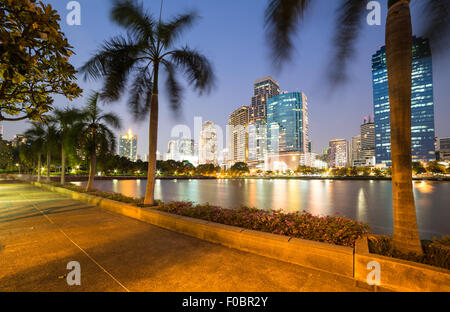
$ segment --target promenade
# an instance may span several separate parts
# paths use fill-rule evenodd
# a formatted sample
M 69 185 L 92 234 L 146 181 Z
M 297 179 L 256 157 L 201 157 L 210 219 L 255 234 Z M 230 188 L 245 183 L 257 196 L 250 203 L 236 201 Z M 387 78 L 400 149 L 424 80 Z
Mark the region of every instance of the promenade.
M 201 291 L 234 291 L 365 291 L 354 286 L 354 280 L 224 247 L 163 229 L 103 210 L 98 207 L 70 199 L 60 194 L 42 190 L 27 184 L 2 181 L 0 185 L 0 291 Z M 81 267 L 81 286 L 71 286 L 67 285 L 66 276 L 70 271 L 66 267 L 70 261 L 78 261 Z

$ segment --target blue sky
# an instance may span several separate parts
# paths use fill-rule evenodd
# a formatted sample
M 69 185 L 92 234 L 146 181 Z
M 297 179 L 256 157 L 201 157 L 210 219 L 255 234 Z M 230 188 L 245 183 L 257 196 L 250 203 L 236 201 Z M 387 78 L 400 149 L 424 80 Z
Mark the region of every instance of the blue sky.
M 160 114 L 159 151 L 166 152 L 171 129 L 178 124 L 185 124 L 193 128 L 194 116 L 200 116 L 205 120 L 211 120 L 222 127 L 226 125 L 230 112 L 242 105 L 249 105 L 252 96 L 254 80 L 271 74 L 285 91 L 302 91 L 306 93 L 309 102 L 310 138 L 313 143 L 313 150 L 319 152 L 328 144 L 328 139 L 341 138 L 349 139 L 358 133 L 363 117 L 373 113 L 371 71 L 371 57 L 384 43 L 384 20 L 386 16 L 386 1 L 382 1 L 382 26 L 364 25 L 356 47 L 357 52 L 349 67 L 350 81 L 339 88 L 331 95 L 328 91 L 325 73 L 331 62 L 332 49 L 331 38 L 334 26 L 335 6 L 338 1 L 320 0 L 315 1 L 303 24 L 299 28 L 293 61 L 278 74 L 273 68 L 264 32 L 264 11 L 267 1 L 261 0 L 220 1 L 216 0 L 164 0 L 163 19 L 194 8 L 201 17 L 179 42 L 180 46 L 187 44 L 205 54 L 213 63 L 217 78 L 216 86 L 209 95 L 200 96 L 186 87 L 183 104 L 182 115 L 176 120 L 168 108 L 168 102 L 163 91 L 160 99 L 161 109 Z M 111 4 L 110 0 L 79 0 L 81 7 L 81 26 L 68 26 L 66 22 L 68 0 L 44 0 L 58 10 L 62 19 L 62 27 L 76 54 L 70 61 L 78 68 L 96 51 L 103 40 L 124 32 L 109 20 Z M 450 54 L 433 57 L 436 133 L 439 137 L 450 136 L 450 87 Z M 114 111 L 122 117 L 124 130 L 131 128 L 139 135 L 138 153 L 142 155 L 148 152 L 148 122 L 135 123 L 126 109 L 126 96 L 120 102 L 103 105 L 104 110 Z M 84 90 L 84 97 L 71 102 L 57 96 L 55 106 L 62 107 L 69 105 L 80 106 L 84 104 L 86 95 L 100 87 L 100 83 L 83 81 L 80 76 L 79 84 Z M 17 133 L 23 132 L 27 126 L 24 122 L 4 122 L 4 137 L 9 140 Z M 155 15 L 159 14 L 160 0 L 144 0 L 145 6 Z M 413 21 L 421 11 L 413 5 Z M 413 22 L 414 33 L 420 35 L 420 28 Z

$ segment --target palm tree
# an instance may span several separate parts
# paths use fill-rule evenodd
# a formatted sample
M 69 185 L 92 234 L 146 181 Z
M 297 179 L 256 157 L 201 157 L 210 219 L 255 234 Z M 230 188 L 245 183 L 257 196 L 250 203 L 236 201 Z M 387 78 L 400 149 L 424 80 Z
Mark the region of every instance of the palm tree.
M 150 112 L 149 133 L 149 161 L 146 193 L 144 203 L 150 205 L 154 205 L 154 189 L 155 181 L 159 102 L 158 98 L 159 90 L 159 78 L 161 69 L 165 69 L 166 77 L 166 86 L 170 99 L 171 107 L 175 112 L 180 107 L 182 96 L 182 88 L 178 82 L 176 75 L 177 71 L 182 71 L 191 85 L 201 93 L 208 90 L 212 86 L 214 78 L 212 68 L 207 58 L 198 52 L 187 47 L 175 48 L 174 44 L 184 30 L 193 24 L 196 18 L 194 13 L 183 14 L 166 23 L 161 20 L 157 21 L 144 9 L 143 5 L 133 0 L 114 1 L 111 17 L 113 21 L 127 30 L 128 36 L 117 36 L 104 43 L 100 49 L 81 69 L 86 78 L 98 79 L 104 77 L 104 85 L 100 96 L 109 101 L 116 101 L 122 96 L 128 83 L 132 80 L 132 89 L 128 104 L 136 119 L 144 119 Z
M 105 153 L 114 152 L 116 145 L 115 135 L 113 133 L 108 127 L 109 125 L 115 129 L 121 129 L 121 123 L 119 117 L 112 113 L 103 114 L 101 110 L 98 106 L 99 94 L 98 92 L 94 92 L 89 98 L 86 107 L 83 112 L 84 117 L 82 121 L 81 137 L 83 141 L 83 144 L 89 154 L 90 162 L 90 166 L 88 183 L 86 188 L 87 192 L 93 190 L 93 185 L 96 169 L 97 152 Z
M 31 125 L 32 127 L 25 132 L 25 137 L 27 138 L 27 142 L 31 144 L 31 147 L 33 154 L 37 154 L 37 181 L 40 182 L 41 178 L 41 162 L 42 154 L 44 150 L 45 140 L 45 129 L 43 124 L 39 122 L 32 122 Z
M 50 180 L 51 162 L 51 156 L 56 152 L 58 144 L 59 139 L 58 134 L 58 132 L 56 128 L 54 120 L 50 118 L 49 123 L 48 121 L 45 125 L 45 135 L 44 142 L 46 155 L 47 179 L 49 182 Z
M 394 247 L 401 252 L 423 254 L 418 231 L 416 213 L 412 185 L 411 136 L 411 97 L 412 53 L 412 30 L 410 10 L 410 0 L 388 0 L 388 14 L 386 24 L 386 47 L 390 108 L 393 203 L 394 227 Z M 280 65 L 291 57 L 293 49 L 292 38 L 296 31 L 297 22 L 302 19 L 312 0 L 271 0 L 266 10 L 266 22 L 267 34 L 271 45 L 271 49 L 277 65 Z M 342 0 L 339 10 L 334 41 L 336 47 L 335 66 L 331 67 L 330 77 L 333 85 L 345 78 L 346 64 L 352 54 L 354 43 L 358 35 L 362 19 L 366 13 L 366 0 Z M 424 19 L 426 34 L 432 41 L 446 39 L 449 33 L 449 22 L 450 2 L 446 0 L 425 0 L 422 14 Z
M 53 120 L 57 125 L 57 131 L 59 138 L 61 150 L 61 176 L 60 183 L 65 185 L 66 158 L 69 154 L 73 152 L 78 143 L 78 139 L 79 133 L 76 131 L 79 130 L 79 123 L 82 119 L 83 115 L 78 109 L 72 108 L 66 108 L 62 110 L 57 109 L 54 113 Z

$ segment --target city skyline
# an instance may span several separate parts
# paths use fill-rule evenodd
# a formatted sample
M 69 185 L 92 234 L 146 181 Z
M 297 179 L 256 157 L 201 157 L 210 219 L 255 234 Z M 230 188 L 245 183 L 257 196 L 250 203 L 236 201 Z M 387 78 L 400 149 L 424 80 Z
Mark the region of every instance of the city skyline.
M 271 74 L 287 90 L 295 90 L 300 86 L 314 104 L 311 109 L 311 136 L 314 151 L 318 152 L 327 145 L 331 133 L 336 137 L 352 138 L 359 130 L 359 123 L 346 121 L 358 120 L 372 108 L 370 56 L 384 44 L 384 23 L 379 27 L 365 25 L 367 37 L 361 38 L 358 47 L 358 55 L 350 69 L 353 79 L 350 83 L 342 86 L 334 97 L 329 97 L 322 84 L 322 64 L 328 60 L 329 47 L 324 45 L 329 32 L 317 30 L 316 23 L 308 23 L 303 31 L 303 36 L 297 45 L 308 43 L 296 54 L 292 66 L 286 67 L 282 74 L 274 72 L 267 52 L 263 48 L 257 53 L 247 47 L 261 45 L 264 36 L 251 37 L 255 33 L 260 33 L 263 26 L 262 19 L 264 6 L 255 1 L 250 1 L 242 4 L 245 9 L 254 7 L 255 15 L 247 19 L 245 12 L 237 12 L 236 22 L 220 40 L 212 38 L 212 33 L 224 23 L 224 13 L 232 10 L 233 5 L 219 4 L 212 4 L 207 1 L 166 1 L 162 17 L 167 17 L 189 8 L 197 8 L 203 17 L 188 38 L 207 55 L 215 59 L 214 64 L 218 71 L 218 86 L 210 95 L 200 98 L 189 90 L 186 94 L 183 117 L 177 120 L 173 118 L 166 105 L 167 99 L 162 96 L 163 103 L 161 115 L 162 121 L 158 149 L 163 153 L 170 138 L 170 128 L 179 123 L 184 123 L 192 128 L 193 116 L 202 116 L 204 120 L 212 120 L 223 128 L 227 124 L 229 113 L 240 106 L 248 104 L 248 99 L 252 94 L 251 84 L 255 78 Z M 110 23 L 108 13 L 110 1 L 81 1 L 83 17 L 81 26 L 68 26 L 62 23 L 62 27 L 77 54 L 73 58 L 75 66 L 79 66 L 94 52 L 96 48 L 105 38 L 105 33 L 111 36 L 117 33 L 117 28 Z M 436 136 L 441 137 L 449 137 L 450 127 L 444 117 L 449 115 L 450 110 L 447 99 L 450 98 L 450 90 L 445 87 L 448 83 L 450 61 L 438 57 L 433 62 L 436 121 Z M 111 109 L 123 116 L 125 129 L 132 125 L 141 139 L 137 154 L 143 155 L 147 154 L 148 129 L 145 123 L 135 125 L 126 109 L 123 101 L 113 105 L 104 105 L 105 109 Z M 25 122 L 16 123 L 4 122 L 5 139 L 11 139 L 16 134 L 23 133 L 27 127 Z M 229 46 L 234 39 L 241 43 L 237 50 L 230 53 L 223 53 L 224 47 Z M 43 1 L 51 4 L 64 15 L 66 10 L 64 4 L 57 1 Z M 317 6 L 310 14 L 315 17 L 327 3 L 319 0 Z M 87 83 L 80 80 L 80 84 L 88 91 L 99 86 L 95 83 Z M 331 11 L 328 19 L 324 15 L 323 29 L 332 25 Z M 69 102 L 57 97 L 55 102 L 57 107 L 64 107 Z M 74 101 L 73 105 L 82 106 L 83 99 Z M 99 25 L 94 30 L 91 26 L 94 22 Z M 413 6 L 413 15 L 420 14 Z M 240 75 L 235 75 L 236 69 L 240 69 Z M 106 10 L 98 10 L 99 6 Z M 387 10 L 383 4 L 382 10 Z M 214 44 L 208 44 L 212 39 Z M 345 120 L 345 127 L 341 126 Z

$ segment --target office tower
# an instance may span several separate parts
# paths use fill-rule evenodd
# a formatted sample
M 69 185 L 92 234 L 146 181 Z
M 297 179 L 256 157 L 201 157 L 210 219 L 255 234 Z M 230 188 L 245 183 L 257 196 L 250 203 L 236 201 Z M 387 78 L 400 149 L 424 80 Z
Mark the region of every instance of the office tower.
M 126 135 L 122 135 L 119 140 L 119 156 L 128 158 L 128 159 L 132 161 L 136 161 L 137 159 L 137 135 L 133 134 L 131 129 L 130 128 L 128 132 Z
M 435 135 L 434 118 L 433 86 L 432 69 L 432 56 L 428 39 L 417 37 L 413 37 L 413 45 L 412 50 L 413 54 L 412 73 L 412 98 L 411 102 L 412 114 L 411 124 L 412 136 L 412 156 L 413 160 L 431 161 L 435 159 L 434 140 Z M 390 129 L 390 114 L 388 80 L 386 57 L 386 50 L 383 46 L 372 58 L 373 95 L 375 119 L 375 155 L 377 164 L 391 164 Z
M 273 97 L 268 100 L 267 111 L 267 141 L 269 154 L 276 154 L 284 152 L 301 152 L 305 153 L 309 151 L 308 128 L 308 111 L 307 98 L 305 94 L 300 92 L 289 92 Z
M 207 121 L 203 123 L 202 128 L 200 134 L 199 142 L 198 151 L 199 164 L 211 164 L 218 165 L 218 146 L 217 129 L 212 121 Z
M 361 146 L 361 152 L 360 157 L 363 166 L 375 166 L 375 126 L 369 115 L 369 119 L 364 119 L 364 123 L 360 126 Z
M 336 139 L 334 140 L 330 140 L 329 142 L 328 161 L 328 167 L 333 168 L 346 167 L 348 163 L 348 147 L 347 140 L 343 139 L 339 140 L 340 139 Z
M 349 163 L 350 166 L 361 166 L 361 134 L 354 137 L 352 137 L 350 144 Z
M 178 146 L 176 141 L 174 140 L 170 140 L 168 143 L 167 153 L 165 155 L 164 160 L 178 160 Z
M 230 114 L 230 117 L 228 123 L 228 142 L 227 161 L 229 166 L 231 166 L 237 162 L 247 162 L 248 158 L 248 128 L 249 112 L 247 106 L 242 106 Z
M 254 92 L 249 109 L 249 125 L 248 129 L 249 137 L 249 163 L 250 167 L 258 169 L 264 169 L 264 165 L 267 149 L 267 126 L 266 117 L 267 103 L 270 98 L 280 94 L 280 89 L 278 83 L 271 76 L 266 76 L 266 77 L 259 79 L 254 82 Z
M 438 139 L 438 150 L 439 160 L 442 161 L 449 161 L 450 159 L 450 137 L 446 138 L 442 138 Z
M 191 162 L 193 161 L 194 153 L 194 140 L 186 138 L 181 138 L 176 140 L 170 140 L 168 143 L 168 148 L 164 158 L 166 160 L 182 161 L 187 160 Z

